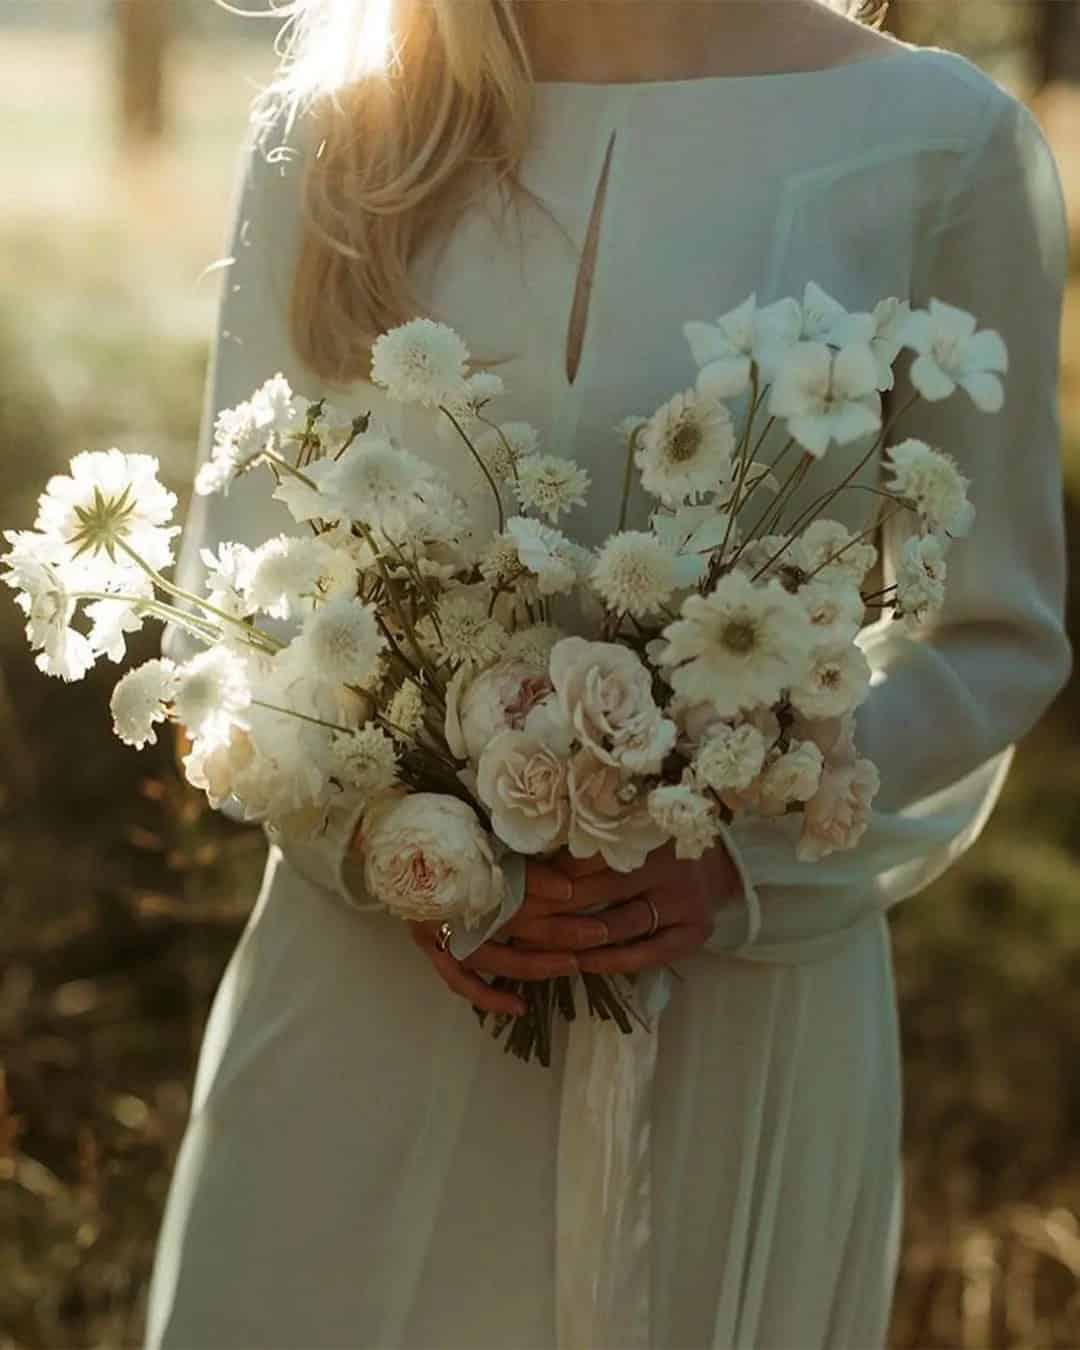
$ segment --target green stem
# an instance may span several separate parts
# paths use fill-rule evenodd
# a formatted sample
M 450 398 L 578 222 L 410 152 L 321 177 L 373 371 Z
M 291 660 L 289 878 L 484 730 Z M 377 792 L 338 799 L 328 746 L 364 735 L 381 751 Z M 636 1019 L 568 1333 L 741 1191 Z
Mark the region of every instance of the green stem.
M 440 411 L 444 412 L 465 442 L 470 452 L 486 480 L 494 497 L 498 514 L 498 527 L 499 533 L 503 533 L 505 526 L 505 515 L 498 487 L 489 469 L 453 414 L 443 405 L 439 405 Z

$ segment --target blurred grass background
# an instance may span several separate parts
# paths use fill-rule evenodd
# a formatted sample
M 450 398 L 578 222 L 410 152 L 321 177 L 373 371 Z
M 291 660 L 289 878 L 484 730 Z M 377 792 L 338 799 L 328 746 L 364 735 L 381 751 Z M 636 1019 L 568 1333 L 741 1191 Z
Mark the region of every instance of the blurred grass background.
M 40 676 L 24 646 L 20 615 L 7 597 L 0 611 L 0 1350 L 139 1345 L 149 1264 L 209 1002 L 255 896 L 264 856 L 263 834 L 218 817 L 178 778 L 166 745 L 135 754 L 110 735 L 106 701 L 117 671 L 105 665 L 74 687 Z M 273 24 L 224 16 L 205 0 L 173 0 L 161 136 L 133 134 L 117 90 L 117 7 L 74 0 L 8 0 L 0 24 L 0 120 L 7 191 L 0 205 L 0 494 L 4 526 L 29 527 L 39 489 L 78 449 L 114 446 L 158 454 L 168 483 L 186 500 L 221 272 L 206 271 L 224 250 L 227 208 L 250 94 L 271 72 Z M 895 1350 L 937 1347 L 1080 1347 L 1080 762 L 1075 734 L 1080 698 L 1074 683 L 1021 748 L 1005 795 L 980 844 L 937 885 L 892 912 L 905 1060 L 905 1250 L 890 1343 Z M 958 48 L 1031 103 L 1055 146 L 1074 221 L 1080 227 L 1080 25 L 1075 0 L 895 0 L 890 26 L 907 39 Z M 1074 271 L 1064 329 L 1062 409 L 1076 595 L 1080 476 L 1080 261 L 1074 240 Z M 133 661 L 154 655 L 155 633 L 139 643 Z

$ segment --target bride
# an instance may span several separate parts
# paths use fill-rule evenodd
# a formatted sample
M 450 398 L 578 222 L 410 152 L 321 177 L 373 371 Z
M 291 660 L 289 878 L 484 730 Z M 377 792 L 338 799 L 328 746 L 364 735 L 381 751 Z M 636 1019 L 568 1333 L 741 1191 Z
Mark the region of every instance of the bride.
M 855 849 L 801 864 L 775 821 L 742 822 L 701 862 L 678 862 L 662 849 L 629 877 L 563 858 L 529 865 L 524 904 L 461 960 L 424 923 L 408 928 L 365 897 L 351 818 L 309 846 L 272 841 L 261 890 L 214 999 L 156 1253 L 148 1306 L 147 1349 L 646 1350 L 653 1347 L 868 1349 L 885 1345 L 902 1225 L 900 1051 L 887 910 L 925 887 L 976 840 L 998 796 L 1014 750 L 1068 677 L 1057 352 L 1068 243 L 1055 158 L 1029 110 L 961 55 L 897 42 L 875 27 L 882 16 L 824 0 L 293 0 L 276 81 L 259 95 L 241 160 L 199 452 L 207 456 L 215 417 L 279 370 L 303 398 L 326 396 L 348 417 L 369 410 L 408 446 L 435 460 L 451 452 L 421 410 L 391 403 L 367 378 L 374 337 L 418 313 L 446 320 L 504 373 L 512 432 L 572 455 L 591 471 L 595 507 L 579 537 L 589 545 L 614 530 L 620 453 L 612 427 L 629 412 L 653 408 L 688 382 L 681 323 L 724 314 L 755 288 L 761 304 L 816 283 L 853 311 L 890 296 L 962 306 L 1004 337 L 1010 358 L 1004 411 L 988 419 L 969 400 L 917 401 L 896 430 L 948 450 L 971 480 L 978 525 L 952 552 L 944 611 L 914 637 L 868 611 L 860 639 L 875 674 L 856 734 L 883 777 L 870 825 Z M 680 976 L 652 1035 L 618 1036 L 607 1023 L 559 1023 L 550 1069 L 506 1056 L 470 1008 L 517 1010 L 490 977 L 648 970 L 671 963 Z M 178 579 L 199 588 L 207 549 L 296 528 L 251 474 L 220 495 L 193 499 Z M 890 585 L 904 539 L 891 518 L 878 536 L 880 586 Z M 524 214 L 513 236 L 491 208 L 504 187 Z M 850 528 L 864 520 L 868 492 L 830 510 Z M 903 360 L 887 403 L 911 394 Z M 169 633 L 170 655 L 185 656 L 185 636 Z

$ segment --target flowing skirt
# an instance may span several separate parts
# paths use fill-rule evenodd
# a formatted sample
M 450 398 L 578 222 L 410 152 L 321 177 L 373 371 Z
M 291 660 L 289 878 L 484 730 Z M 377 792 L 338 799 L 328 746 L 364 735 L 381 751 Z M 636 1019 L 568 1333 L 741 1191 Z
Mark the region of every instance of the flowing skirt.
M 176 1164 L 158 1241 L 149 1297 L 146 1350 L 554 1350 L 556 1161 L 566 1024 L 558 1024 L 550 1069 L 507 1056 L 465 1002 L 446 988 L 397 919 L 359 912 L 301 879 L 272 848 L 260 894 L 216 994 L 199 1058 L 191 1114 Z M 650 1344 L 660 1350 L 882 1350 L 897 1268 L 902 1213 L 899 1037 L 889 931 L 884 915 L 873 913 L 831 957 L 800 964 L 762 964 L 702 951 L 676 964 L 680 975 L 659 1025 L 651 1134 Z

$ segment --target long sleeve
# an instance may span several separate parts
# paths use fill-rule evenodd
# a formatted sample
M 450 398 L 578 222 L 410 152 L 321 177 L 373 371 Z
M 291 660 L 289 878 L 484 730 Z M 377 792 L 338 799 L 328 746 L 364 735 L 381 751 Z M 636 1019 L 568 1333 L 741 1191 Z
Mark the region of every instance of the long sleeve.
M 303 163 L 296 147 L 274 154 L 275 136 L 259 147 L 251 134 L 241 149 L 232 195 L 223 281 L 204 394 L 196 468 L 209 456 L 218 412 L 248 399 L 256 388 L 280 369 L 301 396 L 316 399 L 324 392 L 312 386 L 311 377 L 292 365 L 283 368 L 279 353 L 291 351 L 286 328 L 288 289 L 297 241 L 297 192 L 291 179 Z M 199 552 L 228 540 L 254 547 L 274 535 L 301 531 L 284 505 L 273 498 L 269 470 L 260 468 L 231 483 L 228 492 L 190 498 L 175 577 L 181 586 L 201 594 L 206 572 Z M 268 830 L 268 836 L 293 868 L 313 884 L 329 890 L 362 909 L 379 907 L 364 894 L 361 866 L 348 854 L 348 843 L 360 809 L 358 801 L 346 795 L 332 813 L 326 833 L 308 843 L 287 842 Z M 163 634 L 162 651 L 176 661 L 186 660 L 201 648 L 198 641 L 170 625 Z M 233 819 L 244 819 L 238 803 L 231 799 L 220 808 Z
M 1058 168 L 1040 127 L 1025 105 L 995 85 L 937 225 L 919 244 L 911 304 L 922 308 L 932 296 L 974 313 L 979 328 L 997 329 L 1009 349 L 1004 408 L 995 414 L 980 412 L 961 388 L 941 402 L 918 401 L 893 425 L 889 444 L 913 435 L 952 455 L 968 478 L 976 516 L 972 533 L 949 548 L 945 605 L 932 624 L 909 636 L 886 614 L 858 636 L 873 671 L 871 692 L 856 714 L 858 752 L 874 761 L 882 776 L 868 828 L 855 848 L 809 863 L 794 855 L 802 816 L 735 821 L 726 839 L 746 882 L 745 906 L 721 906 L 708 949 L 752 960 L 794 962 L 826 957 L 869 912 L 886 910 L 931 883 L 977 839 L 1000 793 L 1016 744 L 1036 723 L 1070 675 L 1073 655 L 1064 625 L 1066 578 L 1059 416 L 1059 340 L 1068 258 L 1068 231 Z M 903 512 L 883 526 L 884 583 L 892 584 L 903 537 Z M 897 360 L 893 406 L 900 408 L 911 395 L 909 351 Z

